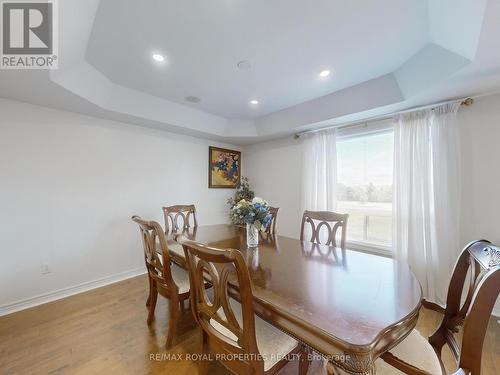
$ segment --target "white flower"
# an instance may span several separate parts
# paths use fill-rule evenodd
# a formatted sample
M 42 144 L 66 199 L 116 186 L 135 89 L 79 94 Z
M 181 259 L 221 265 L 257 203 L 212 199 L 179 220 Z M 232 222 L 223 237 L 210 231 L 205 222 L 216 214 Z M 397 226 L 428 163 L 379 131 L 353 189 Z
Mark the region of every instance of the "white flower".
M 266 205 L 269 203 L 263 199 L 259 197 L 255 197 L 254 199 L 253 197 L 252 204 L 257 204 L 257 203 L 262 205 Z

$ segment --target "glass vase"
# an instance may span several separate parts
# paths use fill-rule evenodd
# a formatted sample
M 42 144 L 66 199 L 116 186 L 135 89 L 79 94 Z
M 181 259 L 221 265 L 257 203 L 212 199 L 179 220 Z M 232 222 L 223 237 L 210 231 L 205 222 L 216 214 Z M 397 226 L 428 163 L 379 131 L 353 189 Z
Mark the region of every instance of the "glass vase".
M 247 246 L 250 247 L 257 247 L 258 245 L 259 240 L 258 229 L 252 224 L 246 224 L 246 230 Z

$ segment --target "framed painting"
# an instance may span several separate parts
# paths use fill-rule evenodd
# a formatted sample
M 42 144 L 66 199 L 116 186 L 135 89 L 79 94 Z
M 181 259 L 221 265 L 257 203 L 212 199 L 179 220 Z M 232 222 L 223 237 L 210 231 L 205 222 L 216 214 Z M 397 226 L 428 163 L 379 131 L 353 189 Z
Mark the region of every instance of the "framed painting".
M 241 152 L 239 151 L 225 149 L 209 146 L 209 188 L 236 188 L 240 181 L 241 177 Z

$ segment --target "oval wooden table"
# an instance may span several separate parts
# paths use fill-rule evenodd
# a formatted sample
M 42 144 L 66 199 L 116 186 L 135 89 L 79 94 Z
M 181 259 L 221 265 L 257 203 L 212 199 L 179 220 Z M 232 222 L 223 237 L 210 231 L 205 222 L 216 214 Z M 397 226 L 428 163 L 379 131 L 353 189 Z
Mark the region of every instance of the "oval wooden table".
M 344 250 L 281 236 L 261 234 L 258 248 L 247 249 L 245 228 L 231 225 L 212 225 L 193 228 L 186 232 L 169 236 L 169 240 L 181 243 L 185 238 L 218 248 L 232 248 L 240 250 L 246 259 L 252 280 L 256 313 L 275 326 L 288 333 L 323 355 L 336 366 L 351 374 L 375 374 L 374 361 L 405 338 L 415 326 L 422 301 L 421 286 L 406 264 L 389 258 L 348 249 Z M 171 251 L 174 261 L 185 267 L 183 253 Z

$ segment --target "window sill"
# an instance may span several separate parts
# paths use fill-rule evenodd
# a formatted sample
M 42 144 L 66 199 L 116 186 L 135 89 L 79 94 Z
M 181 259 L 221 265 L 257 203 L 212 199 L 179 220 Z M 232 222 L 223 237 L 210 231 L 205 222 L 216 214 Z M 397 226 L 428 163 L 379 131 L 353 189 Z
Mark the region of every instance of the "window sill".
M 394 256 L 392 248 L 393 247 L 364 242 L 356 241 L 347 241 L 347 247 L 352 249 L 374 254 L 380 255 L 393 258 Z

